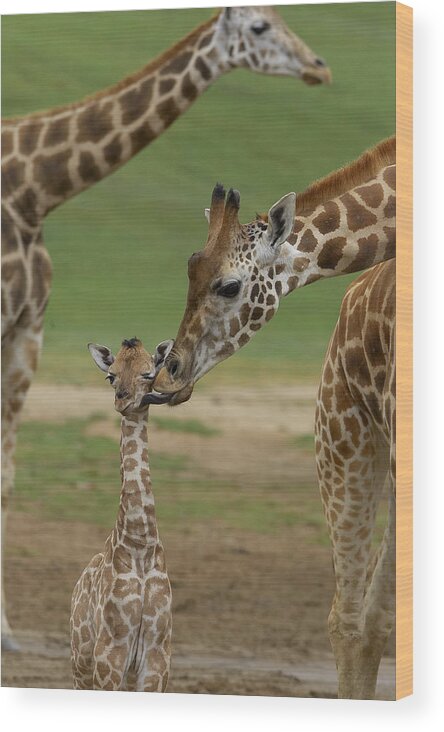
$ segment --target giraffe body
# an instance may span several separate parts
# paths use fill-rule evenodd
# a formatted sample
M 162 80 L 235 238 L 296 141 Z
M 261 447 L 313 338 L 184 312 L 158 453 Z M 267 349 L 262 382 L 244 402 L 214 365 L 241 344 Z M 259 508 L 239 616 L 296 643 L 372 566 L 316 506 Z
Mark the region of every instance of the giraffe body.
M 302 40 L 288 29 L 276 11 L 267 7 L 226 8 L 204 23 L 148 65 L 115 85 L 78 102 L 62 107 L 3 121 L 2 128 L 2 358 L 4 366 L 2 376 L 2 536 L 5 537 L 7 505 L 14 481 L 14 458 L 17 426 L 24 401 L 38 361 L 43 335 L 44 312 L 50 294 L 52 270 L 50 258 L 44 245 L 42 229 L 45 216 L 68 199 L 92 186 L 122 166 L 165 131 L 219 77 L 237 67 L 244 67 L 264 74 L 293 76 L 309 84 L 329 82 L 331 76 L 328 67 Z M 4 597 L 2 603 L 2 644 L 5 649 L 15 647 L 5 612 Z
M 333 550 L 336 590 L 328 625 L 331 643 L 337 663 L 339 682 L 339 698 L 374 698 L 379 665 L 383 651 L 395 621 L 395 550 L 396 530 L 395 515 L 396 440 L 395 323 L 395 261 L 391 260 L 373 267 L 352 283 L 344 297 L 338 321 L 332 336 L 325 358 L 317 402 L 315 426 L 316 458 L 321 495 Z M 377 508 L 385 485 L 387 490 L 388 516 L 384 537 L 376 552 L 372 552 L 372 542 Z
M 169 396 L 173 405 L 190 398 L 195 382 L 211 368 L 243 346 L 276 313 L 280 299 L 296 289 L 321 279 L 368 268 L 347 290 L 325 360 L 316 409 L 316 457 L 321 495 L 333 549 L 336 590 L 329 622 L 330 637 L 338 668 L 339 696 L 345 698 L 374 698 L 380 660 L 395 619 L 395 321 L 396 167 L 395 138 L 382 143 L 345 168 L 312 185 L 295 200 L 295 193 L 282 197 L 266 215 L 243 227 L 238 221 L 239 193 L 230 190 L 226 199 L 221 185 L 214 188 L 209 218 L 209 235 L 205 249 L 190 258 L 188 299 L 176 341 L 153 385 L 159 395 Z M 388 519 L 383 541 L 374 555 L 371 550 L 376 510 L 386 483 L 388 492 Z
M 116 408 L 122 413 L 120 454 L 122 485 L 119 510 L 115 525 L 105 544 L 104 551 L 96 555 L 84 570 L 73 591 L 71 610 L 71 652 L 74 687 L 80 689 L 152 691 L 165 691 L 170 667 L 172 619 L 171 608 L 171 589 L 166 567 L 165 555 L 157 527 L 148 458 L 147 421 L 148 402 L 147 398 L 155 372 L 155 363 L 136 338 L 124 343 L 115 360 L 106 348 L 91 346 L 90 350 L 96 362 L 116 384 Z

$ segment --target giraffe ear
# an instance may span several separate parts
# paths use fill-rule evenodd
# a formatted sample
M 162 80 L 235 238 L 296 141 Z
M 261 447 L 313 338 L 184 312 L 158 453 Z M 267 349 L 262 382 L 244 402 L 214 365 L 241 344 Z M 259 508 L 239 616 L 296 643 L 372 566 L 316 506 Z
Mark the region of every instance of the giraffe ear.
M 206 219 L 209 225 L 210 223 L 210 208 L 205 208 L 204 210 L 204 214 Z
M 266 232 L 267 239 L 270 246 L 275 249 L 285 242 L 292 231 L 294 222 L 296 199 L 296 194 L 292 192 L 283 197 L 270 208 L 268 215 L 268 228 Z
M 163 367 L 165 360 L 170 352 L 174 345 L 174 340 L 171 339 L 160 342 L 157 346 L 154 355 L 154 362 L 156 374 Z
M 88 348 L 93 359 L 96 364 L 102 371 L 107 372 L 109 368 L 115 359 L 112 353 L 108 347 L 97 344 L 89 343 Z

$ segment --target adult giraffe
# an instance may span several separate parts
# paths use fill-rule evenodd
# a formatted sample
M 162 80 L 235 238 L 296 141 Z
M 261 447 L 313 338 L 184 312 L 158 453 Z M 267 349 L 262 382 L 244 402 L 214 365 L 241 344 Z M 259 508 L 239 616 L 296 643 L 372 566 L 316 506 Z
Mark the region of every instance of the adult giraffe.
M 321 494 L 333 549 L 336 592 L 329 620 L 330 637 L 338 669 L 340 698 L 374 698 L 380 658 L 394 622 L 395 540 L 395 267 L 395 138 L 380 143 L 348 166 L 313 184 L 296 199 L 292 192 L 276 203 L 267 215 L 243 226 L 238 222 L 239 194 L 230 190 L 226 201 L 222 186 L 215 186 L 209 217 L 209 235 L 205 249 L 189 258 L 189 297 L 174 346 L 155 382 L 157 397 L 170 395 L 170 404 L 177 404 L 191 397 L 194 383 L 213 367 L 244 345 L 276 313 L 280 298 L 319 279 L 370 268 L 347 291 L 324 364 L 316 413 L 316 455 Z M 389 512 L 385 536 L 375 556 L 371 558 L 371 543 L 377 506 L 386 477 L 389 483 Z
M 124 164 L 161 134 L 220 76 L 237 67 L 245 67 L 264 74 L 293 76 L 310 85 L 330 81 L 330 72 L 324 62 L 298 37 L 290 31 L 276 11 L 265 7 L 226 8 L 201 25 L 163 54 L 143 68 L 115 85 L 76 103 L 23 117 L 4 121 L 2 132 L 2 492 L 2 523 L 4 536 L 7 505 L 14 479 L 14 458 L 17 426 L 23 403 L 37 365 L 42 340 L 44 312 L 50 292 L 51 266 L 49 255 L 43 244 L 42 227 L 45 216 L 65 201 L 95 184 Z M 5 613 L 5 602 L 2 598 L 2 648 L 15 648 Z

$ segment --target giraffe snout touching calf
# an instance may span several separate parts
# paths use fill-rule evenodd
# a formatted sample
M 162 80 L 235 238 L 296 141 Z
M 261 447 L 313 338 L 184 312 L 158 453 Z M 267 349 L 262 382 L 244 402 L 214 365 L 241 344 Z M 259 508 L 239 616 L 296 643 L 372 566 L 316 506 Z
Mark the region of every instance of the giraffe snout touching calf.
M 138 339 L 124 340 L 116 358 L 106 346 L 88 344 L 91 355 L 115 390 L 115 408 L 122 415 L 120 448 L 121 468 L 121 489 L 119 510 L 115 524 L 102 552 L 94 556 L 81 575 L 73 591 L 71 611 L 71 653 L 74 689 L 87 689 L 149 691 L 166 691 L 170 665 L 172 620 L 171 607 L 172 597 L 163 548 L 157 526 L 149 467 L 147 429 L 149 404 L 161 402 L 161 398 L 152 394 L 152 386 L 157 372 L 172 346 L 172 341 L 165 341 L 158 345 L 154 358 L 147 352 Z

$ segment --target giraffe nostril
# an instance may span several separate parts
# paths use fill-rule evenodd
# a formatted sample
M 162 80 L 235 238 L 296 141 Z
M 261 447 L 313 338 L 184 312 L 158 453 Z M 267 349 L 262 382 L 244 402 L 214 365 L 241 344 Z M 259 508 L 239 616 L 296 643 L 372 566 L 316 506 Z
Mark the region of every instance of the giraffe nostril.
M 119 391 L 116 393 L 116 397 L 119 399 L 123 399 L 127 397 L 128 396 L 128 392 L 126 391 Z
M 321 67 L 325 67 L 326 65 L 325 61 L 321 58 L 316 58 L 314 62 L 316 66 Z

